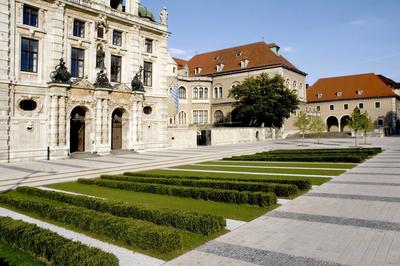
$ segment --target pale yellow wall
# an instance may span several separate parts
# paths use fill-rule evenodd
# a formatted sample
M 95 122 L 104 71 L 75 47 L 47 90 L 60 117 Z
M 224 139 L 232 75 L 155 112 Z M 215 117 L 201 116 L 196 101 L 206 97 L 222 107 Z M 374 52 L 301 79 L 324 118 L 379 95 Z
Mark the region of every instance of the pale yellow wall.
M 399 114 L 400 108 L 399 100 L 397 100 L 393 97 L 391 98 L 375 98 L 367 99 L 347 100 L 326 102 L 314 103 L 307 103 L 307 109 L 308 113 L 314 114 L 319 113 L 325 123 L 330 116 L 333 116 L 337 118 L 339 122 L 345 116 L 350 116 L 355 107 L 358 107 L 360 103 L 363 103 L 364 107 L 361 111 L 367 111 L 369 115 L 376 125 L 379 118 L 384 119 L 385 122 L 383 127 L 389 127 L 389 122 L 395 127 L 395 121 L 389 119 L 388 114 L 392 112 Z M 375 105 L 376 102 L 380 102 L 380 108 L 376 108 Z M 348 104 L 348 110 L 343 109 L 345 104 Z M 330 105 L 334 105 L 334 111 L 330 110 Z M 330 131 L 338 131 L 337 127 Z M 320 110 L 318 113 L 317 108 L 319 106 Z

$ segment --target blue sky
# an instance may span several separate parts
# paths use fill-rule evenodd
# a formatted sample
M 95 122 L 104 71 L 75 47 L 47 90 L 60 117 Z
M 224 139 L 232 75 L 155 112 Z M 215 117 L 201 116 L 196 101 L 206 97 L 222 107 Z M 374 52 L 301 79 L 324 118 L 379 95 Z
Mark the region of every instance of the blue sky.
M 231 0 L 142 0 L 141 2 L 152 10 L 158 19 L 158 13 L 166 2 L 169 14 L 169 29 L 171 33 L 169 45 L 172 54 L 177 57 L 188 58 L 194 54 L 263 40 L 277 43 L 281 48 L 281 53 L 301 70 L 309 74 L 307 79 L 310 84 L 314 83 L 318 78 L 325 77 L 371 72 L 386 75 L 400 83 L 400 0 L 337 0 L 333 1 L 321 0 L 278 0 L 249 0 L 245 1 Z

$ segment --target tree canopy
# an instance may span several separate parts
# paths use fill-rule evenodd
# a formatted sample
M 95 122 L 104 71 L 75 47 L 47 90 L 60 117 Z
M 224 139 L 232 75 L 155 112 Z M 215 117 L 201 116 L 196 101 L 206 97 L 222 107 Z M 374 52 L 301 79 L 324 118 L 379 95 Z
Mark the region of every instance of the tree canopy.
M 298 109 L 299 101 L 296 93 L 287 88 L 284 84 L 283 76 L 277 75 L 271 78 L 266 74 L 264 73 L 256 77 L 250 77 L 246 79 L 240 84 L 232 88 L 229 94 L 229 96 L 234 98 L 237 102 L 235 104 L 235 108 L 232 114 L 234 120 L 239 121 L 242 125 L 249 126 L 259 126 L 263 125 L 269 127 L 281 127 L 285 118 L 289 118 L 291 113 Z

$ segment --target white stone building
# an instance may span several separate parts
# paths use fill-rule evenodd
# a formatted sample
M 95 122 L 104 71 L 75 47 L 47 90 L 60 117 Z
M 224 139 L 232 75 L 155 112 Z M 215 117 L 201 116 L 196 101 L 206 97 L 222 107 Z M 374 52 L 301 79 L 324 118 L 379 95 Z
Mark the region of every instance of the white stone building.
M 125 7 L 120 0 L 0 0 L 0 162 L 8 162 L 21 160 L 65 158 L 74 152 L 82 152 L 106 154 L 114 150 L 137 150 L 163 148 L 167 146 L 167 75 L 166 71 L 169 57 L 167 47 L 167 12 L 163 9 L 160 14 L 160 22 L 156 22 L 152 13 L 136 0 L 126 0 Z M 59 62 L 60 58 L 64 59 L 68 71 L 72 74 L 71 83 L 51 82 L 50 76 Z M 132 80 L 141 67 L 145 68 L 142 73 L 144 90 L 133 90 L 131 86 Z M 103 70 L 111 85 L 96 83 L 98 75 Z

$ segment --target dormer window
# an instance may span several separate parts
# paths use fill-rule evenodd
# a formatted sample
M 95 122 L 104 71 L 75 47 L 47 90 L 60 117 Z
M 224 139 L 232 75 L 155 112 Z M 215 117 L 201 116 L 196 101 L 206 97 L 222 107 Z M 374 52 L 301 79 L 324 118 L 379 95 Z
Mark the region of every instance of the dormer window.
M 219 60 L 219 56 L 216 56 L 214 59 L 214 61 L 218 61 Z
M 246 68 L 248 66 L 249 60 L 247 59 L 243 59 L 242 61 L 241 59 L 240 67 L 242 68 Z
M 198 67 L 196 67 L 194 71 L 195 75 L 200 75 L 202 71 L 202 68 Z
M 364 90 L 361 89 L 357 90 L 357 95 L 363 95 L 363 91 Z
M 221 63 L 221 64 L 216 65 L 216 71 L 219 72 L 223 71 L 224 66 L 225 65 Z
M 237 53 L 236 51 L 236 57 L 240 57 L 242 55 L 242 51 L 238 51 Z
M 323 94 L 322 93 L 318 93 L 317 96 L 317 98 L 322 98 Z
M 342 92 L 341 91 L 337 91 L 339 92 L 336 92 L 336 96 L 338 97 L 342 96 Z

